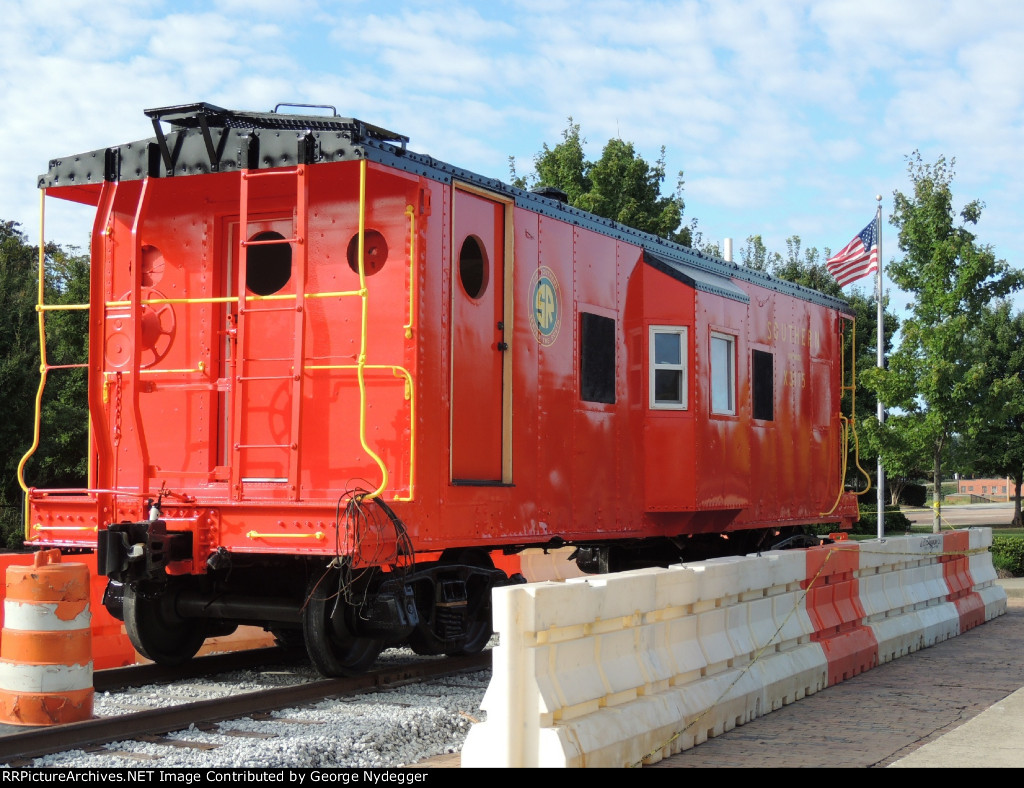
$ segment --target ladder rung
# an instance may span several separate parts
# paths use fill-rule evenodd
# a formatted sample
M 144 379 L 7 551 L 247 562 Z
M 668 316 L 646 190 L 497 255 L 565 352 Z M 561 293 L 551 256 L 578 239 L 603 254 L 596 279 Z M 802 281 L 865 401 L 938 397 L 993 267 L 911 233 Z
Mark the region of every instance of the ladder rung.
M 252 376 L 238 377 L 237 380 L 242 382 L 255 381 L 291 380 L 296 376 L 292 375 L 285 375 L 283 376 Z

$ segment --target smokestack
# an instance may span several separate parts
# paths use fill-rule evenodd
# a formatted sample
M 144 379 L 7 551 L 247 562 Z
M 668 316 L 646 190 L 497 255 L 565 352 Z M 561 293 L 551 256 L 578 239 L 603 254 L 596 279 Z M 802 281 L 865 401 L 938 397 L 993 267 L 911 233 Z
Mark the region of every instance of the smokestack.
M 724 241 L 724 260 L 728 262 L 732 262 L 732 239 L 727 237 Z

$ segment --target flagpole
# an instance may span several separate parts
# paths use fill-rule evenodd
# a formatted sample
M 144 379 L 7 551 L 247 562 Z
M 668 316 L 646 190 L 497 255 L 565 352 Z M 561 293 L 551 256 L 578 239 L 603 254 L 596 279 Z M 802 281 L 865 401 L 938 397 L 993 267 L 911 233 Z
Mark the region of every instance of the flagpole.
M 876 214 L 876 234 L 878 251 L 877 286 L 877 368 L 884 369 L 885 364 L 883 292 L 883 276 L 882 215 L 881 195 L 876 195 L 878 203 Z M 885 480 L 881 452 L 877 460 L 877 537 L 880 539 L 884 537 L 885 492 Z M 880 426 L 884 423 L 885 415 L 884 403 L 879 395 L 877 402 L 877 418 Z

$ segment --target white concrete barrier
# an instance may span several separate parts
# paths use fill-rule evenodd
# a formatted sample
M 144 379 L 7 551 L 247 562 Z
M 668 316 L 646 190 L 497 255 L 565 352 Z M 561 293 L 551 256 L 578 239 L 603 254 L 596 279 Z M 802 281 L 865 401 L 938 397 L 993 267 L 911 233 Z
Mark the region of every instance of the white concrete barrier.
M 1006 612 L 1006 598 L 991 567 L 990 528 L 988 535 L 970 533 L 970 548 L 954 554 L 939 540 L 912 536 L 843 545 L 842 567 L 832 570 L 819 552 L 813 573 L 810 550 L 798 550 L 708 561 L 667 568 L 539 582 L 494 589 L 494 625 L 500 641 L 493 653 L 493 676 L 482 703 L 487 719 L 473 726 L 461 753 L 464 767 L 627 767 L 656 762 L 824 688 L 849 675 L 959 634 L 964 620 L 983 621 Z M 947 577 L 966 578 L 969 565 L 970 588 L 951 589 Z M 819 585 L 814 604 L 826 606 L 809 613 L 807 586 Z M 865 643 L 877 642 L 877 652 L 864 657 Z M 814 621 L 829 621 L 826 630 L 816 631 Z M 850 560 L 858 565 L 851 578 Z
M 974 582 L 973 590 L 980 595 L 985 605 L 985 621 L 1006 613 L 1007 599 L 1005 590 L 998 586 L 996 572 L 991 560 L 992 531 L 989 527 L 969 530 L 969 536 L 971 553 L 969 561 L 971 575 Z

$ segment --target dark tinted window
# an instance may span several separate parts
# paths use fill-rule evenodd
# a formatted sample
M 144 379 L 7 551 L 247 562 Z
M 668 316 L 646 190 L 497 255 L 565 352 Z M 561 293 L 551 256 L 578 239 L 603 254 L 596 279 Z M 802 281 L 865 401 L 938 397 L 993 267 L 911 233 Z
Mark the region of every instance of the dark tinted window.
M 774 359 L 773 354 L 755 349 L 752 353 L 752 397 L 753 419 L 774 420 Z
M 588 313 L 581 313 L 581 399 L 585 401 L 604 403 L 615 403 L 615 323 L 614 319 Z

